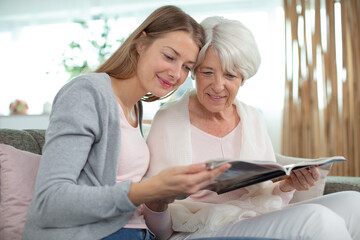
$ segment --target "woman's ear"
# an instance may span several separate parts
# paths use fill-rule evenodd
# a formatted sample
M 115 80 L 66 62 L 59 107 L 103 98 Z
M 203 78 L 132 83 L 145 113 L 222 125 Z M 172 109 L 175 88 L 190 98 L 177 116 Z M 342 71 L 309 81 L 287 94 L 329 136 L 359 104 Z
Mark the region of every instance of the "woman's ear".
M 139 36 L 138 39 L 137 43 L 136 44 L 136 49 L 139 55 L 145 48 L 146 44 L 146 38 L 147 36 L 145 31 L 142 31 Z
M 240 86 L 243 86 L 245 82 L 245 79 L 242 78 Z

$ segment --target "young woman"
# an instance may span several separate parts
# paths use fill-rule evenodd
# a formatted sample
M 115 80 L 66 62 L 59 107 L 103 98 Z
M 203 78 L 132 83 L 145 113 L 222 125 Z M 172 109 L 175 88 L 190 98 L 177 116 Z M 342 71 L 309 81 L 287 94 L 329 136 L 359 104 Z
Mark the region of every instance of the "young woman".
M 226 170 L 228 164 L 210 172 L 205 170 L 204 164 L 199 164 L 170 168 L 145 181 L 141 180 L 147 169 L 149 162 L 149 151 L 140 131 L 142 111 L 140 100 L 152 101 L 168 95 L 183 83 L 194 65 L 199 51 L 203 44 L 203 32 L 201 27 L 188 15 L 175 6 L 164 6 L 153 12 L 129 37 L 115 53 L 96 72 L 77 77 L 63 87 L 55 97 L 41 163 L 39 170 L 33 198 L 29 211 L 23 235 L 23 239 L 142 239 L 154 239 L 153 235 L 149 232 L 142 214 L 142 203 L 173 197 L 181 193 L 193 193 L 210 182 Z

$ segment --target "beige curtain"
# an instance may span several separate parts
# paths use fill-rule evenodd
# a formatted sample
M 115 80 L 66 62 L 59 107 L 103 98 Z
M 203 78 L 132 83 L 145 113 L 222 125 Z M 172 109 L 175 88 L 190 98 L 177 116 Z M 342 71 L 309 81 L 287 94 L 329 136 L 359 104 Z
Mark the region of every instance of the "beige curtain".
M 337 163 L 333 165 L 330 175 L 360 176 L 360 34 L 360 0 L 284 0 L 284 5 L 286 25 L 286 77 L 286 86 L 283 124 L 282 153 L 286 155 L 311 158 L 338 155 L 345 156 L 349 161 L 345 163 Z

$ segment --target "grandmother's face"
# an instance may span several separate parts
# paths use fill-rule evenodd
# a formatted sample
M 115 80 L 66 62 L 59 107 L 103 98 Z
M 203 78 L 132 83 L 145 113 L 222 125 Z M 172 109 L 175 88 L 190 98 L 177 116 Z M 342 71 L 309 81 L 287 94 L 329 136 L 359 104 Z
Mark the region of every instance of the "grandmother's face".
M 200 103 L 209 111 L 214 113 L 224 111 L 231 107 L 237 95 L 239 88 L 243 83 L 241 74 L 239 72 L 235 75 L 223 71 L 222 68 L 221 61 L 216 51 L 211 48 L 209 48 L 205 56 L 204 60 L 198 67 L 195 72 L 196 78 L 197 93 L 197 97 Z

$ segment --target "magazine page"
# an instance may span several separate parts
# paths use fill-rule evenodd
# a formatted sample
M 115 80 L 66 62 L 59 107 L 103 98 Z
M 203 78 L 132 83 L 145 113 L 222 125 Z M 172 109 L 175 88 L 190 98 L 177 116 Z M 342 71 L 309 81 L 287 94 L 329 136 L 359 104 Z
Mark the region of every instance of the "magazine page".
M 333 156 L 335 157 L 330 157 L 313 159 L 302 162 L 291 164 L 284 166 L 284 167 L 286 170 L 286 174 L 289 175 L 290 175 L 291 171 L 298 169 L 305 168 L 305 167 L 318 166 L 335 162 L 342 161 L 346 161 L 348 160 L 341 156 Z
M 219 194 L 255 184 L 269 180 L 271 180 L 285 176 L 290 175 L 291 171 L 302 168 L 314 166 L 318 166 L 338 161 L 346 161 L 345 157 L 337 156 L 334 157 L 313 159 L 313 160 L 295 163 L 284 166 L 279 163 L 272 161 L 251 161 L 232 159 L 217 159 L 206 162 L 207 166 L 207 169 L 212 169 L 224 163 L 231 163 L 232 166 L 212 183 L 204 189 L 215 191 Z
M 231 164 L 239 162 L 243 162 L 248 163 L 252 165 L 258 165 L 267 166 L 275 168 L 277 168 L 285 170 L 285 167 L 287 166 L 284 166 L 277 162 L 273 161 L 267 161 L 251 160 L 233 159 L 214 159 L 206 162 L 206 166 L 208 170 L 211 169 L 212 169 L 225 163 L 231 163 Z
M 275 162 L 269 161 L 242 161 L 226 160 L 222 162 L 216 161 L 216 164 L 209 165 L 213 167 L 217 166 L 226 162 L 230 162 L 232 166 L 212 183 L 204 189 L 215 191 L 219 194 L 223 193 L 251 185 L 265 181 L 273 179 L 286 175 L 286 170 L 279 164 Z

